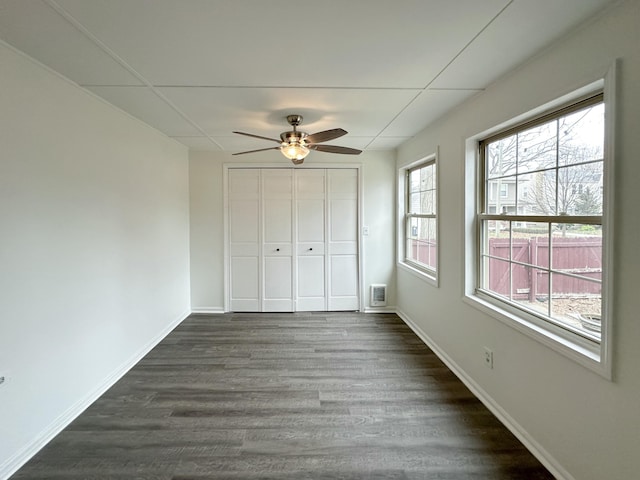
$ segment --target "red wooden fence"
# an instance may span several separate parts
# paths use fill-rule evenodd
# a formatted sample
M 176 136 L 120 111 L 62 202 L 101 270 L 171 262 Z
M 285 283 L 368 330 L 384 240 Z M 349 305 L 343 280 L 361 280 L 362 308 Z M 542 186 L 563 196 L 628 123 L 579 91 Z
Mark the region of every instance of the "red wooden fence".
M 511 243 L 512 253 L 511 260 L 529 264 L 534 266 L 517 265 L 493 258 L 489 259 L 489 289 L 502 295 L 510 296 L 510 273 L 513 287 L 512 298 L 534 300 L 539 297 L 549 297 L 549 243 L 547 237 L 532 237 L 530 238 L 514 238 Z M 593 237 L 552 237 L 551 266 L 553 270 L 595 279 L 602 280 L 602 238 Z M 552 282 L 552 296 L 581 295 L 595 295 L 601 292 L 601 284 L 554 272 Z M 497 257 L 509 260 L 510 243 L 508 238 L 491 238 L 489 242 L 489 254 L 493 257 Z
M 411 250 L 411 256 L 408 257 L 421 263 L 432 267 L 437 269 L 436 245 L 432 243 L 423 242 L 416 240 L 412 239 L 410 248 Z

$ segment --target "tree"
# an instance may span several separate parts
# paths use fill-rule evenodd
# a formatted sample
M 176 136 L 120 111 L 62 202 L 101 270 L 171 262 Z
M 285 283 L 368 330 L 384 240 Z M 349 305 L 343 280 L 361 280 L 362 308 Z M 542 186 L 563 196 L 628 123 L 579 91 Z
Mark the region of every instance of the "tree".
M 567 159 L 571 163 L 556 169 L 542 171 L 535 174 L 533 184 L 528 189 L 528 194 L 522 198 L 522 202 L 533 214 L 550 215 L 562 214 L 575 215 L 597 215 L 601 213 L 602 205 L 602 197 L 599 192 L 602 184 L 603 165 L 602 161 L 589 161 L 585 163 L 576 163 L 582 160 L 593 158 L 595 153 L 584 147 L 574 147 L 571 151 L 567 151 Z
M 575 204 L 576 210 L 576 214 L 581 215 L 600 215 L 602 212 L 602 195 L 596 192 L 594 188 L 587 186 L 578 195 Z

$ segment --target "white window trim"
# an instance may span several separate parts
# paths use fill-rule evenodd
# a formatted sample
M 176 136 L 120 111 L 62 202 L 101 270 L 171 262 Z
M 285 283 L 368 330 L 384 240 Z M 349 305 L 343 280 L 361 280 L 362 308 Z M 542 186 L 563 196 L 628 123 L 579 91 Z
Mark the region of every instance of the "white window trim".
M 398 194 L 397 203 L 397 229 L 396 227 L 397 239 L 396 243 L 397 249 L 397 259 L 396 264 L 398 268 L 433 286 L 438 287 L 439 283 L 440 255 L 440 193 L 440 169 L 438 164 L 439 148 L 436 148 L 436 152 L 412 162 L 399 168 L 397 175 Z M 433 161 L 435 165 L 436 183 L 436 188 L 435 192 L 436 202 L 436 269 L 423 268 L 413 263 L 409 263 L 405 261 L 405 252 L 406 244 L 405 240 L 406 226 L 405 216 L 406 206 L 407 171 L 421 164 Z
M 464 302 L 500 321 L 609 380 L 613 380 L 612 350 L 613 340 L 612 335 L 614 318 L 613 303 L 613 269 L 614 191 L 615 154 L 614 147 L 615 117 L 615 93 L 617 60 L 608 70 L 602 78 L 505 123 L 467 139 L 465 151 L 465 204 L 464 227 L 465 236 L 464 249 Z M 567 334 L 541 321 L 536 317 L 476 291 L 477 271 L 479 267 L 477 243 L 477 216 L 479 201 L 478 142 L 482 139 L 547 111 L 554 110 L 563 105 L 600 91 L 604 92 L 605 116 L 605 142 L 603 236 L 603 261 L 602 309 L 603 315 L 600 345 L 594 344 L 575 335 Z

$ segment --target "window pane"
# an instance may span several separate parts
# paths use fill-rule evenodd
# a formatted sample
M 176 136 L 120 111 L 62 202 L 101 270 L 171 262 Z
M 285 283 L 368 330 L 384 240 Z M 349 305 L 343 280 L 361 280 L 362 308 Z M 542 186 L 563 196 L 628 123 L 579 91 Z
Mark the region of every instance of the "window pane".
M 418 192 L 412 193 L 410 194 L 410 198 L 409 213 L 421 213 L 420 211 L 420 207 L 421 195 L 419 191 Z
M 549 315 L 549 271 L 527 266 L 517 265 L 513 264 L 511 272 L 513 285 L 513 300 L 523 308 L 536 313 L 547 316 Z
M 575 327 L 599 338 L 600 334 L 600 323 L 602 303 L 601 292 L 601 284 L 582 279 L 556 273 L 552 273 L 552 300 L 551 309 L 553 318 L 569 326 Z
M 536 204 L 536 194 L 535 196 L 537 174 L 526 174 L 517 176 L 517 213 L 523 215 L 532 215 L 538 212 Z
M 430 267 L 436 269 L 436 250 L 437 246 L 436 237 L 436 218 L 412 218 L 409 227 L 406 255 L 407 259 Z
M 418 224 L 418 218 L 410 218 L 408 222 L 407 229 L 407 237 L 405 255 L 407 259 L 412 260 L 416 259 L 417 246 Z
M 429 252 L 429 247 L 428 243 L 422 240 L 418 240 L 416 243 L 415 257 L 412 259 L 419 263 L 428 264 Z
M 423 240 L 424 244 L 421 258 L 418 260 L 422 263 L 432 268 L 436 269 L 436 220 L 432 217 L 427 219 L 422 219 L 424 231 L 424 238 Z
M 518 152 L 517 171 L 519 174 L 541 169 L 556 167 L 557 119 L 553 121 L 533 127 L 518 134 Z
M 421 190 L 429 190 L 435 188 L 434 181 L 434 165 L 432 164 L 424 167 L 420 169 L 421 175 Z
M 494 257 L 502 258 L 508 260 L 511 240 L 510 235 L 509 222 L 491 220 L 485 221 L 483 230 L 484 242 L 483 254 L 487 254 Z
M 552 268 L 557 271 L 578 275 L 602 281 L 602 231 L 600 225 L 564 224 L 553 224 L 552 243 Z
M 559 119 L 559 165 L 565 165 L 603 159 L 604 143 L 604 104 L 598 104 L 573 113 Z
M 418 192 L 420 189 L 420 171 L 418 170 L 413 170 L 412 172 L 411 170 L 409 177 L 410 192 Z
M 556 174 L 555 170 L 547 170 L 518 176 L 518 213 L 525 215 L 556 215 Z
M 516 170 L 517 148 L 516 135 L 508 137 L 491 143 L 486 150 L 486 174 L 487 178 L 493 178 L 501 176 L 515 174 Z
M 513 227 L 512 254 L 512 260 L 518 262 L 540 267 L 548 268 L 549 264 L 549 224 L 536 222 L 519 222 Z
M 408 237 L 413 238 L 417 238 L 418 236 L 418 218 L 411 217 L 409 220 L 409 228 Z
M 489 194 L 486 208 L 488 213 L 505 214 L 515 214 L 516 196 L 516 176 L 511 176 L 509 177 L 496 179 L 488 181 Z
M 484 257 L 485 261 L 486 271 L 484 277 L 484 288 L 496 294 L 509 298 L 511 286 L 511 279 L 510 264 L 508 261 L 504 261 L 493 258 Z
M 434 195 L 434 190 L 425 191 L 421 192 L 421 197 L 420 204 L 421 204 L 419 213 L 426 214 L 435 214 Z
M 595 162 L 597 163 L 569 166 L 558 169 L 558 198 L 559 208 L 561 212 L 566 212 L 570 215 L 602 215 L 603 162 Z

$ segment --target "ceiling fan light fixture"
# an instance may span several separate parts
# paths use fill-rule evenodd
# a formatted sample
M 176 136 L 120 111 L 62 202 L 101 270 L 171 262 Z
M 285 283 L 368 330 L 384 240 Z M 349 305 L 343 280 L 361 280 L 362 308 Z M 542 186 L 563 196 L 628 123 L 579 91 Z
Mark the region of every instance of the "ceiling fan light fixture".
M 280 149 L 283 155 L 289 159 L 295 164 L 300 164 L 309 153 L 311 151 L 306 146 L 298 142 L 292 142 L 294 143 L 283 144 Z
M 232 155 L 238 155 L 279 149 L 284 156 L 292 161 L 293 165 L 298 165 L 302 164 L 306 156 L 313 150 L 329 153 L 356 155 L 363 152 L 358 149 L 333 145 L 322 145 L 322 143 L 341 137 L 349 132 L 341 128 L 336 128 L 315 133 L 310 135 L 296 129 L 302 121 L 302 116 L 298 115 L 290 115 L 286 117 L 288 123 L 292 126 L 292 130 L 280 133 L 280 140 L 259 135 L 237 131 L 232 132 L 234 133 L 260 139 L 279 143 L 279 146 L 275 146 L 266 148 L 235 153 Z

